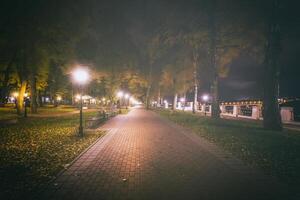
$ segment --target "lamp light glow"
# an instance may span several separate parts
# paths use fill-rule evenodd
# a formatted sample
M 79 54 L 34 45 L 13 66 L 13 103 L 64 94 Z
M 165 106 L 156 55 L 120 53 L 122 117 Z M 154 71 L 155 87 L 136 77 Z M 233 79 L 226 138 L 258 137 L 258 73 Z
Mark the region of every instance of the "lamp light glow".
M 12 95 L 13 97 L 17 98 L 19 95 L 19 93 L 17 92 L 13 92 Z
M 208 101 L 209 97 L 208 95 L 203 95 L 202 97 L 203 101 Z
M 120 98 L 123 97 L 124 93 L 122 91 L 118 91 L 117 96 L 118 97 Z
M 82 68 L 77 68 L 77 69 L 73 71 L 72 75 L 74 80 L 75 81 L 79 84 L 84 84 L 88 81 L 89 77 L 89 75 L 88 71 Z

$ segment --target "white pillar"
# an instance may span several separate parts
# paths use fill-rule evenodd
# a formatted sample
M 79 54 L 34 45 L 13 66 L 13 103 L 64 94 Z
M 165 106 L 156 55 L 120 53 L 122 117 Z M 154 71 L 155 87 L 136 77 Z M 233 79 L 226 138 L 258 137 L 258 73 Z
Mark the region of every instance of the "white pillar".
M 236 118 L 238 115 L 238 105 L 234 105 L 233 108 L 233 114 Z
M 254 119 L 259 119 L 259 110 L 258 106 L 252 106 L 252 116 L 250 116 Z
M 289 122 L 294 121 L 294 117 L 293 108 L 291 107 L 281 107 L 280 112 L 281 116 L 281 120 L 284 122 Z
M 225 113 L 225 105 L 220 105 L 221 114 L 224 113 Z
M 168 106 L 168 102 L 164 102 L 164 108 L 167 109 L 168 109 L 169 105 Z
M 201 107 L 201 112 L 205 112 L 205 104 L 202 104 Z
M 181 109 L 182 107 L 181 102 L 178 102 L 177 105 L 177 109 Z

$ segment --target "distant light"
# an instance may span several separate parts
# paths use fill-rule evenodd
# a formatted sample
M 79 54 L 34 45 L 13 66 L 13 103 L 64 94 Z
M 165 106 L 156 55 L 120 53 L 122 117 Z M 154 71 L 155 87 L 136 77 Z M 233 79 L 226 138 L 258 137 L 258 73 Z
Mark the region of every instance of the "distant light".
M 180 102 L 185 102 L 185 98 L 183 97 L 181 97 L 180 100 Z
M 92 98 L 91 101 L 91 103 L 96 103 L 96 99 L 94 98 Z
M 93 98 L 91 96 L 87 95 L 83 95 L 82 98 L 83 100 L 87 100 Z
M 82 95 L 78 94 L 74 97 L 78 100 L 82 97 L 80 96 Z
M 163 101 L 165 102 L 163 103 L 168 104 L 168 101 L 166 100 Z
M 208 101 L 209 97 L 208 95 L 203 95 L 202 97 L 203 101 Z
M 62 97 L 61 96 L 57 96 L 56 100 L 59 101 L 63 100 L 62 99 Z
M 28 97 L 28 93 L 26 93 L 25 92 L 24 97 Z
M 126 93 L 124 97 L 126 98 L 124 99 L 128 99 L 130 95 L 127 93 Z
M 124 94 L 123 91 L 118 91 L 117 94 L 118 99 L 119 98 L 123 97 Z
M 74 81 L 75 81 L 79 84 L 84 84 L 88 81 L 89 77 L 89 74 L 87 70 L 82 68 L 78 68 L 74 70 L 72 74 Z
M 17 92 L 13 92 L 12 95 L 13 97 L 17 98 L 19 95 L 19 93 Z
M 106 100 L 103 96 L 102 101 L 104 102 Z

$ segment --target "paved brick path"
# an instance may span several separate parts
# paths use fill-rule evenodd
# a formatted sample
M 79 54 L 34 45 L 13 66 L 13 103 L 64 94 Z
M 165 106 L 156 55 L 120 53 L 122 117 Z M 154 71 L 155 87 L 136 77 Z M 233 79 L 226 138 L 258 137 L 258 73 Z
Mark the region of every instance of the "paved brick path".
M 224 153 L 198 136 L 160 117 L 155 113 L 141 109 L 134 109 L 129 114 L 115 117 L 102 128 L 110 131 L 85 153 L 51 184 L 44 195 L 43 199 L 151 199 L 251 199 L 283 199 L 284 187 L 277 185 L 276 181 L 262 175 L 258 172 L 245 167 L 241 162 Z

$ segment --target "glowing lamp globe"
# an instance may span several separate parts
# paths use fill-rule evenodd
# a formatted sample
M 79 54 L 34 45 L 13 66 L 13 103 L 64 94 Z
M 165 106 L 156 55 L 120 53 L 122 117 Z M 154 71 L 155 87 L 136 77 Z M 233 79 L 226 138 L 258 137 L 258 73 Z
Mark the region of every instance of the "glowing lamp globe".
M 17 98 L 19 95 L 19 93 L 17 92 L 15 92 L 11 95 L 15 98 Z
M 203 95 L 202 98 L 205 102 L 206 101 L 209 99 L 209 96 L 207 95 Z
M 123 97 L 124 93 L 121 91 L 120 90 L 117 94 L 117 95 L 119 98 Z
M 84 84 L 88 81 L 89 77 L 89 75 L 87 71 L 87 70 L 80 68 L 76 69 L 75 72 L 74 70 L 72 74 L 74 81 L 78 83 L 79 84 Z

